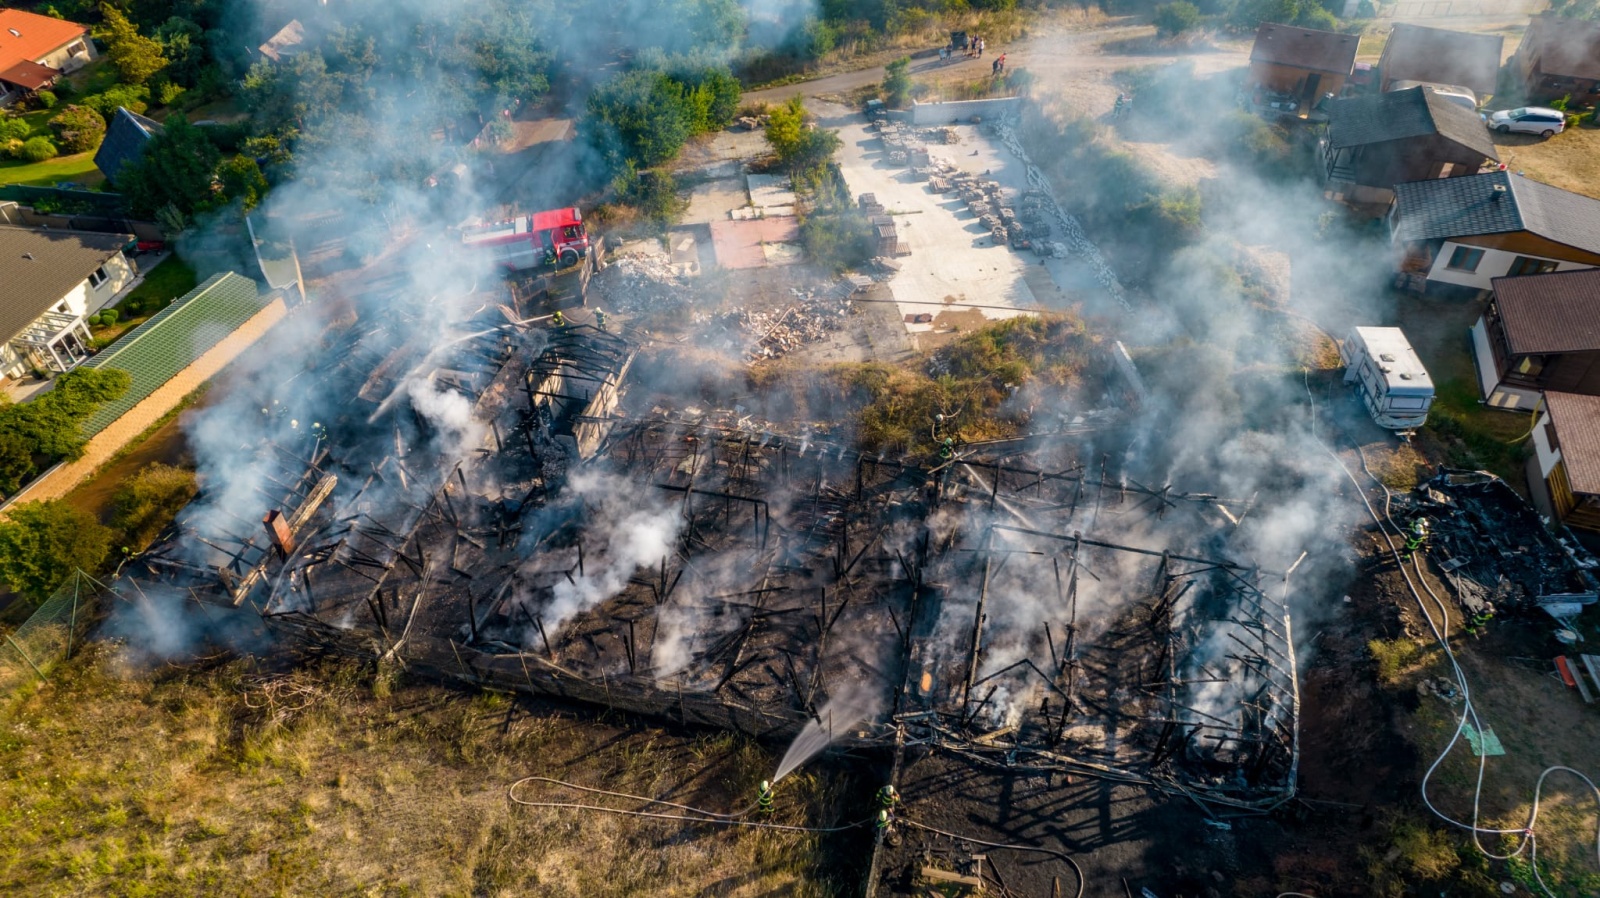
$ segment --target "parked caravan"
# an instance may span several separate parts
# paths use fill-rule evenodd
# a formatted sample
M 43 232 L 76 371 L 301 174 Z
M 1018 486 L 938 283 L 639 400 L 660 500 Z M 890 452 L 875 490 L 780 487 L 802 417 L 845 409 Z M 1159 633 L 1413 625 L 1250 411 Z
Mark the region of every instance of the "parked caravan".
M 1355 327 L 1340 345 L 1341 359 L 1345 366 L 1344 382 L 1354 385 L 1368 412 L 1380 426 L 1397 431 L 1414 431 L 1425 423 L 1436 392 L 1431 378 L 1401 329 L 1392 327 Z

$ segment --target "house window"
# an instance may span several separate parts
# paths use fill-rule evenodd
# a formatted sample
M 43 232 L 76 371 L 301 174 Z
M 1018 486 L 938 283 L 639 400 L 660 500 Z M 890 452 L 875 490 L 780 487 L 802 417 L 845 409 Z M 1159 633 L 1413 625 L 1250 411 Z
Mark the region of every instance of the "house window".
M 79 42 L 75 42 L 68 47 L 67 50 L 68 54 L 72 56 L 83 55 L 86 51 L 85 43 Z
M 1514 261 L 1508 273 L 1509 276 L 1519 276 L 1552 272 L 1556 270 L 1559 264 L 1557 261 L 1518 256 Z
M 103 266 L 91 273 L 88 279 L 92 288 L 99 288 L 109 278 Z
M 1453 252 L 1447 264 L 1448 269 L 1470 272 L 1475 272 L 1482 260 L 1485 250 L 1466 247 L 1456 247 Z

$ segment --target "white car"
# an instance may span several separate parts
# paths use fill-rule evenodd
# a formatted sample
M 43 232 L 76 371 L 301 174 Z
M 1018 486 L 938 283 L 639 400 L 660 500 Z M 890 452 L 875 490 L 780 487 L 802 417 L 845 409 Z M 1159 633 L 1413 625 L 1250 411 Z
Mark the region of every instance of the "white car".
M 1523 107 L 1514 109 L 1497 111 L 1486 118 L 1488 127 L 1500 133 L 1521 133 L 1538 134 L 1544 137 L 1549 137 L 1564 130 L 1565 126 L 1565 116 L 1563 112 L 1554 109 L 1539 107 Z

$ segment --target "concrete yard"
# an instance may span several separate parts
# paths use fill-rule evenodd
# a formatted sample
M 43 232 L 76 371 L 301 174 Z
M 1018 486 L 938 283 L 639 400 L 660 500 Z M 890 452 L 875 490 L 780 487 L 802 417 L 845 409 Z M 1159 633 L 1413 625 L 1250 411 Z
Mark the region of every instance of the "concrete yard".
M 882 142 L 862 117 L 838 106 L 819 108 L 825 126 L 837 129 L 843 141 L 840 167 L 853 195 L 873 193 L 895 219 L 901 240 L 912 252 L 896 260 L 902 269 L 887 282 L 913 335 L 955 333 L 1027 311 L 1081 307 L 1086 311 L 1104 315 L 1117 309 L 1114 299 L 1097 283 L 1089 266 L 1077 257 L 1044 259 L 1029 251 L 1020 252 L 995 244 L 978 219 L 961 200 L 930 192 L 926 183 L 911 180 L 908 170 L 888 163 Z M 1026 187 L 1025 166 L 1014 154 L 973 125 L 957 126 L 961 142 L 951 145 L 929 144 L 930 159 L 948 161 L 963 170 L 984 173 L 1018 196 Z M 911 323 L 915 315 L 933 315 L 931 323 Z

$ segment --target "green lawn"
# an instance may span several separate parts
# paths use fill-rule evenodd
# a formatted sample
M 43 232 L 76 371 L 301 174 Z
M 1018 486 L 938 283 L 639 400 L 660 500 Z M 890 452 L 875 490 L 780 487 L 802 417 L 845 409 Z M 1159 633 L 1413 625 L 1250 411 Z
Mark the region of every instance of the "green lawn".
M 94 153 L 88 152 L 54 158 L 40 163 L 29 163 L 18 160 L 0 160 L 0 185 L 13 184 L 48 187 L 60 182 L 75 182 L 84 186 L 99 185 L 105 178 L 96 168 L 93 161 Z
M 185 294 L 196 287 L 198 283 L 196 272 L 174 254 L 146 273 L 143 281 L 125 296 L 115 308 L 119 313 L 119 322 L 109 326 L 91 325 L 91 332 L 95 337 L 108 342 L 114 340 L 167 306 L 172 300 Z

